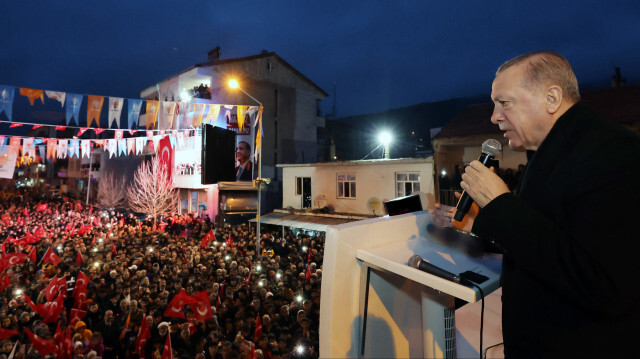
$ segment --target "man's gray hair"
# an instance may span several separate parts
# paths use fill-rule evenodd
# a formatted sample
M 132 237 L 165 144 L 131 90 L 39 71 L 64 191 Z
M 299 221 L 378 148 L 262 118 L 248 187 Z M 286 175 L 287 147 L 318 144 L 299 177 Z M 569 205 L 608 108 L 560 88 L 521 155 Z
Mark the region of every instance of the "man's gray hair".
M 515 65 L 526 62 L 525 78 L 523 80 L 522 86 L 528 89 L 538 89 L 545 86 L 554 85 L 558 85 L 562 90 L 565 97 L 574 102 L 578 102 L 580 99 L 579 89 L 577 79 L 569 63 L 565 57 L 555 51 L 549 50 L 540 50 L 521 55 L 506 62 L 499 67 L 496 73 L 496 76 L 503 71 Z

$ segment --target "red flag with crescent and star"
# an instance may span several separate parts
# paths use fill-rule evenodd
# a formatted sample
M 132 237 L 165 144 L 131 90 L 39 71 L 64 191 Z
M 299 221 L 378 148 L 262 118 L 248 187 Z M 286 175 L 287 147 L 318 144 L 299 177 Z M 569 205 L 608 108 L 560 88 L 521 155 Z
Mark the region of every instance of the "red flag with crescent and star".
M 52 247 L 49 247 L 47 251 L 45 253 L 42 259 L 43 262 L 49 262 L 55 266 L 56 265 L 61 262 L 60 261 L 60 260 L 56 253 L 53 251 Z
M 169 136 L 164 136 L 159 142 L 158 149 L 158 153 L 160 165 L 166 169 L 166 174 L 170 184 L 172 183 L 173 177 L 172 179 L 173 157 L 173 150 L 170 141 Z
M 56 353 L 57 349 L 56 344 L 54 341 L 44 339 L 33 333 L 25 328 L 24 330 L 34 347 L 44 358 L 47 354 L 51 354 Z
M 174 296 L 174 297 L 169 304 L 164 313 L 165 316 L 170 317 L 186 319 L 184 312 L 184 306 L 190 304 L 196 304 L 198 301 L 186 294 L 184 289 Z
M 171 343 L 171 335 L 168 334 L 164 348 L 163 347 L 162 359 L 173 359 Z
M 145 346 L 147 341 L 151 336 L 150 330 L 147 321 L 144 317 L 140 324 L 138 335 L 137 335 L 135 344 L 136 352 L 141 359 L 145 359 Z
M 208 293 L 205 291 L 201 291 L 191 296 L 191 298 L 196 300 L 198 302 L 192 305 L 191 305 L 194 316 L 198 321 L 203 321 L 210 318 L 213 318 L 213 312 L 210 303 Z

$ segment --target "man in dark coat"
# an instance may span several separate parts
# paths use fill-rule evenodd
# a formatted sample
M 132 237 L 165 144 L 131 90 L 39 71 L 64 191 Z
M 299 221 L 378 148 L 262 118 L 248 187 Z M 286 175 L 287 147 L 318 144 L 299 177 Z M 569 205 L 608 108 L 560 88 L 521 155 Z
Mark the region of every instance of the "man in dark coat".
M 461 186 L 480 207 L 477 217 L 468 219 L 466 228 L 490 243 L 500 246 L 504 252 L 502 276 L 503 330 L 506 357 L 546 358 L 551 357 L 622 357 L 634 350 L 633 342 L 640 334 L 640 282 L 636 265 L 640 242 L 634 226 L 640 201 L 640 139 L 635 135 L 600 118 L 581 104 L 577 81 L 567 60 L 557 53 L 546 51 L 526 54 L 509 61 L 500 67 L 493 82 L 492 96 L 495 106 L 491 121 L 501 127 L 511 147 L 527 150 L 528 162 L 515 196 L 495 173 L 474 160 L 463 175 Z M 454 210 L 434 211 L 436 222 L 447 223 Z

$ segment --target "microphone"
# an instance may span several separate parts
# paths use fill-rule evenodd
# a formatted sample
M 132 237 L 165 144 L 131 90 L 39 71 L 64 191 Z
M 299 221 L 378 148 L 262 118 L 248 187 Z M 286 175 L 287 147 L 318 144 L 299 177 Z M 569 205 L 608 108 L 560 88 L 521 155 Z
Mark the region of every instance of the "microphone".
M 447 280 L 457 283 L 461 283 L 461 278 L 452 273 L 445 270 L 425 261 L 418 255 L 414 255 L 409 258 L 408 265 L 414 268 Z
M 489 160 L 492 160 L 502 149 L 500 142 L 494 139 L 487 139 L 482 145 L 481 154 L 479 160 L 485 167 Z M 464 191 L 461 196 L 456 206 L 457 210 L 453 218 L 457 221 L 460 222 L 468 212 L 474 200 Z

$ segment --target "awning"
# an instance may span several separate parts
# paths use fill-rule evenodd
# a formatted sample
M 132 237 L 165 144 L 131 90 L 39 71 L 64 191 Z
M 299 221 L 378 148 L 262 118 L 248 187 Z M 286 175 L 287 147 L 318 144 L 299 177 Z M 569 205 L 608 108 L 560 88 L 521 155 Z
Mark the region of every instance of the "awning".
M 360 219 L 337 218 L 321 216 L 295 214 L 274 212 L 261 217 L 261 224 L 269 224 L 315 231 L 325 232 L 329 226 L 337 225 L 355 221 Z M 256 222 L 256 218 L 250 220 L 250 222 Z

